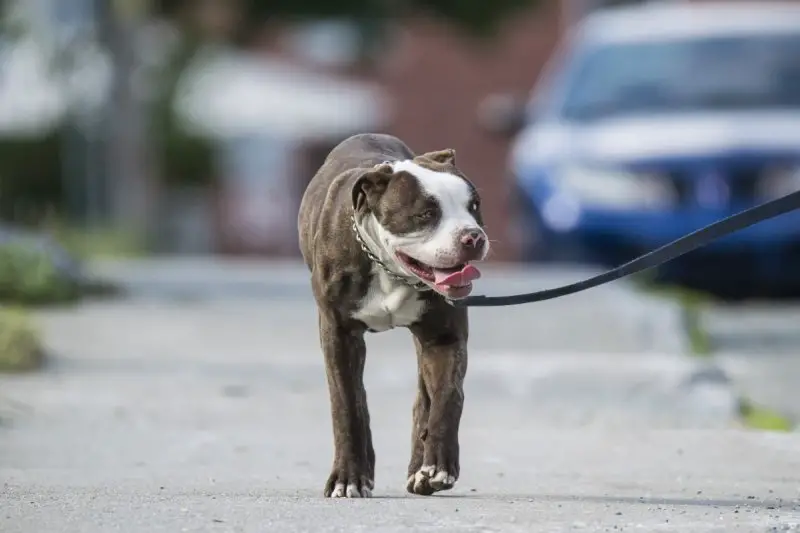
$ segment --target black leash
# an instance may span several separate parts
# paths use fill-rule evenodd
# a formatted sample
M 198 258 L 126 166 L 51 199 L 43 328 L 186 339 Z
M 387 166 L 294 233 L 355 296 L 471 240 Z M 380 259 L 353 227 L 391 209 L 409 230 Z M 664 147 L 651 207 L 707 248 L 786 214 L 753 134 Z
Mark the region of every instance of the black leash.
M 482 295 L 470 296 L 450 303 L 457 306 L 506 306 L 530 303 L 553 299 L 581 292 L 660 265 L 702 246 L 714 240 L 758 223 L 795 210 L 800 209 L 800 190 L 777 199 L 769 201 L 726 218 L 688 234 L 611 270 L 590 278 L 564 286 L 523 294 L 491 297 Z

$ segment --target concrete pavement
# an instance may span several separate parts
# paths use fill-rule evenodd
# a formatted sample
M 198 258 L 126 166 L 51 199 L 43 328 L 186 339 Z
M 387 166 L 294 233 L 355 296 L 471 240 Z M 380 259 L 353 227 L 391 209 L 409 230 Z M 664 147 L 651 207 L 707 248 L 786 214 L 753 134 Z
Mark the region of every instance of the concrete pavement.
M 248 420 L 206 427 L 141 428 L 126 435 L 132 442 L 118 455 L 112 451 L 121 440 L 115 431 L 85 435 L 98 441 L 84 447 L 86 457 L 69 465 L 30 459 L 38 465 L 4 470 L 2 531 L 9 533 L 65 533 L 211 531 L 240 532 L 362 532 L 461 531 L 467 532 L 652 531 L 706 532 L 711 531 L 797 531 L 800 515 L 797 499 L 797 441 L 792 436 L 710 431 L 596 431 L 527 427 L 492 435 L 472 413 L 464 427 L 463 477 L 452 493 L 426 498 L 402 493 L 406 436 L 396 416 L 379 411 L 381 420 L 376 422 L 378 463 L 376 497 L 370 500 L 324 500 L 320 492 L 329 457 L 321 421 L 313 418 L 259 430 Z M 100 466 L 87 456 L 100 456 Z M 267 417 L 261 423 L 278 422 Z M 151 440 L 153 446 L 137 446 Z
M 758 433 L 736 429 L 731 412 L 735 407 L 728 385 L 701 363 L 659 348 L 651 326 L 634 320 L 650 306 L 619 285 L 528 309 L 475 310 L 462 434 L 462 476 L 454 491 L 426 499 L 404 493 L 415 372 L 410 340 L 404 330 L 370 336 L 366 379 L 378 460 L 375 498 L 368 501 L 329 501 L 320 497 L 332 456 L 327 391 L 314 328 L 315 312 L 294 267 L 282 275 L 272 270 L 271 284 L 258 280 L 255 267 L 215 274 L 189 268 L 117 271 L 131 286 L 138 284 L 137 299 L 94 303 L 39 314 L 54 363 L 40 374 L 0 378 L 0 407 L 10 419 L 0 430 L 0 531 L 29 533 L 201 531 L 251 532 L 540 531 L 792 531 L 800 521 L 800 435 Z M 548 275 L 505 274 L 496 292 L 554 282 Z M 235 280 L 224 288 L 212 278 Z

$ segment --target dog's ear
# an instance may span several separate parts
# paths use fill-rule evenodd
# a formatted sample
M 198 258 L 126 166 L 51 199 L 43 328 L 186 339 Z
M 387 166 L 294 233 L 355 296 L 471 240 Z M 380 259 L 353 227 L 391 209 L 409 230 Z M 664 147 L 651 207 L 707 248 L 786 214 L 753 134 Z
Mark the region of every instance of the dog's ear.
M 456 154 L 454 149 L 449 148 L 447 149 L 430 152 L 423 154 L 420 157 L 424 158 L 437 163 L 455 166 L 455 158 Z
M 354 212 L 359 213 L 366 209 L 374 207 L 385 191 L 391 178 L 394 170 L 390 164 L 380 164 L 362 174 L 356 181 L 352 189 L 352 203 Z

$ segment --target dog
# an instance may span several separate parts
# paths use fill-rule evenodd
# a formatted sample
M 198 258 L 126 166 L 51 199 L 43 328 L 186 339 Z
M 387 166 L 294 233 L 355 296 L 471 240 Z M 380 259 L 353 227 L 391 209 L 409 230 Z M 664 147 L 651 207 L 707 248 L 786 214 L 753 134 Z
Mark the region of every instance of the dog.
M 375 459 L 366 394 L 363 381 L 366 352 L 365 332 L 380 332 L 399 327 L 407 328 L 413 336 L 418 364 L 418 390 L 413 408 L 412 447 L 405 488 L 412 494 L 427 495 L 453 488 L 460 473 L 458 434 L 464 399 L 463 384 L 467 368 L 468 317 L 466 309 L 447 302 L 468 296 L 481 272 L 471 263 L 484 260 L 491 249 L 481 213 L 480 197 L 473 183 L 456 167 L 455 150 L 447 149 L 415 155 L 403 141 L 389 134 L 365 134 L 352 135 L 333 148 L 305 190 L 298 214 L 299 241 L 303 259 L 310 272 L 311 284 L 318 311 L 320 341 L 325 361 L 334 436 L 334 465 L 323 490 L 326 498 L 371 498 L 375 477 Z

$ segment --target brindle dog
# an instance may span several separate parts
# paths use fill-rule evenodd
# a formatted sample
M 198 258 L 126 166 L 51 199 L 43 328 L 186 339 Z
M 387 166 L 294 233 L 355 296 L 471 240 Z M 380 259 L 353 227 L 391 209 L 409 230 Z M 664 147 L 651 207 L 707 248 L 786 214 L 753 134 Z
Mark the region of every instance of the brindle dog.
M 298 220 L 301 251 L 311 274 L 313 292 L 318 308 L 320 340 L 325 359 L 334 434 L 335 460 L 324 490 L 325 497 L 371 497 L 375 478 L 375 458 L 363 375 L 366 353 L 364 334 L 405 326 L 413 336 L 418 362 L 418 393 L 413 409 L 412 448 L 406 487 L 410 493 L 425 495 L 452 488 L 460 475 L 458 431 L 464 402 L 463 384 L 467 367 L 468 318 L 466 308 L 452 306 L 448 301 L 467 296 L 480 273 L 470 262 L 484 260 L 489 250 L 476 188 L 455 166 L 455 152 L 450 149 L 415 155 L 400 139 L 384 134 L 361 134 L 350 137 L 333 149 L 309 184 L 302 200 Z

